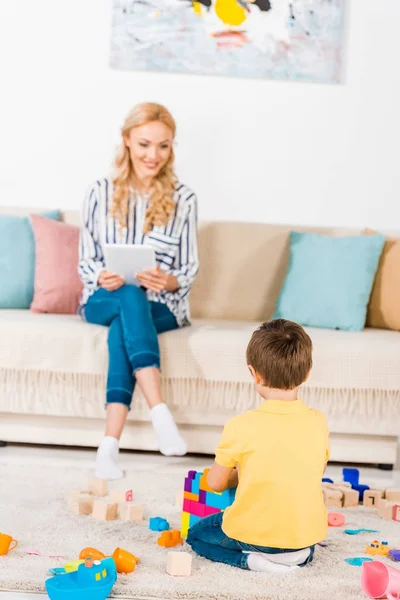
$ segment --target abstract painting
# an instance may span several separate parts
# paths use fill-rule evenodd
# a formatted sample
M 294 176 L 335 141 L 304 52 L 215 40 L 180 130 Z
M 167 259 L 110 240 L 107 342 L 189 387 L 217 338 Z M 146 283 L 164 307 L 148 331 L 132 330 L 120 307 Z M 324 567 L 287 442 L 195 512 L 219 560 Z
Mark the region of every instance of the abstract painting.
M 344 0 L 114 0 L 110 66 L 117 69 L 141 70 L 257 78 L 270 78 L 335 83 L 340 82 Z

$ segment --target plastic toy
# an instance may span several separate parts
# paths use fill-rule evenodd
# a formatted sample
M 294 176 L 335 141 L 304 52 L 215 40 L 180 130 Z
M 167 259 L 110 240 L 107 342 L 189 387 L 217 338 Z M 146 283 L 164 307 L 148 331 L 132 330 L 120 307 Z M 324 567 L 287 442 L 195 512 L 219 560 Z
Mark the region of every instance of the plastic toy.
M 384 541 L 380 542 L 376 540 L 374 540 L 370 545 L 365 548 L 366 553 L 375 556 L 387 556 L 389 553 L 388 541 Z
M 343 478 L 344 482 L 350 483 L 352 488 L 353 489 L 359 492 L 360 501 L 363 502 L 363 496 L 365 491 L 370 489 L 369 486 L 360 484 L 359 481 L 359 470 L 354 468 L 343 468 Z
M 68 574 L 55 576 L 45 581 L 46 590 L 50 600 L 83 600 L 105 600 L 109 595 L 113 587 L 117 577 L 116 566 L 112 558 L 107 558 L 100 561 L 93 561 L 87 558 L 87 564 L 84 563 L 78 566 L 78 570 Z
M 344 532 L 345 534 L 352 535 L 356 535 L 362 533 L 379 533 L 379 531 L 377 530 L 367 529 L 361 528 L 359 529 L 345 529 Z
M 185 552 L 169 552 L 167 558 L 167 562 L 166 571 L 168 575 L 174 576 L 185 577 L 190 576 L 191 573 L 192 557 L 191 555 Z
M 50 575 L 56 576 L 61 575 L 66 573 L 65 569 L 60 567 L 61 568 L 52 568 L 48 571 Z
M 322 478 L 322 483 L 327 483 L 334 484 L 334 481 L 332 479 L 328 478 Z
M 75 561 L 70 561 L 66 563 L 65 562 L 64 569 L 66 573 L 70 573 L 74 572 L 78 570 L 79 566 L 85 562 L 84 560 L 73 560 Z
M 210 469 L 205 469 L 204 472 L 189 471 L 184 483 L 184 493 L 182 517 L 181 528 L 181 536 L 186 539 L 189 528 L 201 519 L 209 515 L 223 511 L 233 503 L 235 496 L 236 490 L 232 488 L 221 493 L 214 492 L 207 484 L 207 476 Z
M 153 517 L 155 518 L 150 518 L 149 523 L 149 529 L 155 531 L 162 531 L 169 530 L 170 526 L 167 520 L 160 517 Z
M 332 527 L 340 527 L 344 525 L 346 521 L 344 515 L 339 513 L 338 513 L 333 512 L 328 514 L 328 525 Z
M 84 560 L 87 558 L 91 558 L 95 560 L 101 560 L 105 558 L 105 555 L 100 551 L 94 548 L 90 547 L 86 547 L 80 552 L 79 557 L 80 560 Z
M 361 565 L 365 562 L 371 562 L 372 560 L 371 558 L 363 557 L 355 557 L 353 558 L 349 558 L 345 559 L 345 563 L 346 562 L 352 566 L 363 566 Z
M 365 594 L 371 598 L 386 598 L 389 600 L 395 600 L 399 598 L 400 594 L 400 571 L 379 561 L 374 561 L 370 562 L 367 562 L 362 565 L 361 582 L 361 587 Z
M 117 572 L 127 574 L 133 572 L 137 565 L 140 561 L 140 559 L 128 551 L 121 548 L 116 548 L 112 556 L 117 569 Z
M 0 556 L 4 556 L 6 555 L 13 550 L 18 546 L 18 541 L 14 539 L 13 538 L 12 536 L 2 533 L 0 533 Z
M 400 550 L 398 549 L 393 549 L 389 551 L 389 557 L 393 559 L 392 560 L 396 561 L 400 561 Z
M 62 555 L 50 554 L 44 554 L 34 549 L 24 549 L 23 551 L 25 554 L 39 556 L 49 558 L 66 558 L 66 557 Z
M 183 544 L 183 540 L 180 534 L 180 530 L 173 530 L 169 531 L 163 531 L 161 535 L 157 541 L 158 545 L 165 547 L 173 547 L 179 544 Z

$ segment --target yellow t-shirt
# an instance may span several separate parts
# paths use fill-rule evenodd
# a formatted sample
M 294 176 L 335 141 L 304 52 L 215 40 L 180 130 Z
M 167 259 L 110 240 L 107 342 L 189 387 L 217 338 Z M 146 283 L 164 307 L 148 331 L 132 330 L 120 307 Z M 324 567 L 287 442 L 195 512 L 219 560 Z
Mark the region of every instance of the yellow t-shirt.
M 263 402 L 258 409 L 246 412 L 231 419 L 226 424 L 216 452 L 216 463 L 224 467 L 238 466 L 239 482 L 234 503 L 224 513 L 222 528 L 227 536 L 249 544 L 285 549 L 298 549 L 310 546 L 323 540 L 327 534 L 327 515 L 324 503 L 321 482 L 325 465 L 329 456 L 329 434 L 325 416 L 318 411 L 308 408 L 301 400 L 289 401 L 268 400 Z

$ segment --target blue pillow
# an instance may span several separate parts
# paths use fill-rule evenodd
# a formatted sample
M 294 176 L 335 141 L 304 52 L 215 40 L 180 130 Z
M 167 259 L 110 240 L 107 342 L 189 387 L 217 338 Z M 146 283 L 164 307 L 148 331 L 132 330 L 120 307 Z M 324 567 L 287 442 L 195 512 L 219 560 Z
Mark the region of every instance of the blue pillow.
M 331 237 L 310 233 L 290 232 L 290 258 L 285 280 L 279 296 L 273 318 L 282 318 L 294 321 L 306 326 L 354 331 L 361 331 L 364 327 L 368 304 L 381 253 L 385 242 L 385 237 L 381 235 L 349 237 Z
M 0 308 L 25 309 L 29 308 L 33 298 L 34 286 L 35 250 L 34 237 L 29 216 L 0 215 Z M 60 211 L 54 210 L 41 213 L 42 215 L 55 220 L 59 220 L 61 216 Z

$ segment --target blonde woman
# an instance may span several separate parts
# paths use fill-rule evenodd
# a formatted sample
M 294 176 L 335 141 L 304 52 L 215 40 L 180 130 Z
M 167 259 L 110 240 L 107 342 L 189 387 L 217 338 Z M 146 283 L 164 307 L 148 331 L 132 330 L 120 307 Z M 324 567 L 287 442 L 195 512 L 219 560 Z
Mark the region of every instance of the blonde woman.
M 189 293 L 198 271 L 197 228 L 197 200 L 192 191 L 177 181 L 175 174 L 173 145 L 176 127 L 172 116 L 164 107 L 157 104 L 147 103 L 133 107 L 121 129 L 122 141 L 115 163 L 114 177 L 95 182 L 88 190 L 83 209 L 80 248 L 79 274 L 84 286 L 80 310 L 85 321 L 109 327 L 108 339 L 109 361 L 107 382 L 105 435 L 100 444 L 96 459 L 96 476 L 108 479 L 119 479 L 124 475 L 118 465 L 119 441 L 130 407 L 134 386 L 138 383 L 148 403 L 160 451 L 165 455 L 184 455 L 188 449 L 161 394 L 160 375 L 160 355 L 157 335 L 189 324 Z M 157 268 L 136 275 L 141 287 L 126 284 L 120 274 L 105 271 L 103 248 L 105 243 L 147 244 L 155 247 Z

